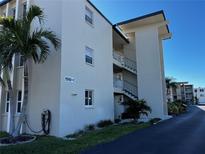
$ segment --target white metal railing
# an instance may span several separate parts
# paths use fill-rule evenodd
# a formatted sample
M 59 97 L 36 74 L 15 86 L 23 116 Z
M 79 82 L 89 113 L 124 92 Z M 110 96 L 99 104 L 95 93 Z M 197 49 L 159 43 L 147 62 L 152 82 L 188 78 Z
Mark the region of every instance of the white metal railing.
M 122 56 L 115 51 L 113 51 L 113 58 L 122 64 L 123 62 L 124 64 L 123 57 L 124 56 Z
M 125 80 L 121 80 L 115 77 L 114 76 L 113 84 L 114 88 L 116 88 L 120 89 L 125 92 L 134 97 L 137 98 L 137 86 L 136 86 L 129 82 Z
M 113 82 L 114 87 L 119 89 L 123 89 L 123 80 L 121 80 L 116 77 L 114 77 Z
M 136 61 L 134 61 L 117 53 L 116 51 L 113 51 L 113 58 L 117 61 L 124 67 L 131 70 L 136 72 Z

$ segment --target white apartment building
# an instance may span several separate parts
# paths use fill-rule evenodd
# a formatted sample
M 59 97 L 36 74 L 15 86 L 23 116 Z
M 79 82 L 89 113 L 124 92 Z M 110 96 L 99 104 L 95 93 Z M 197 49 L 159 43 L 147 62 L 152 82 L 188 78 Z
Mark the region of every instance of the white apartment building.
M 167 98 L 168 102 L 172 102 L 177 100 L 181 100 L 187 102 L 189 105 L 189 103 L 193 103 L 194 96 L 193 91 L 193 85 L 189 84 L 187 83 L 189 82 L 175 82 L 175 86 L 171 86 L 168 90 Z
M 9 16 L 13 16 L 17 19 L 22 17 L 31 5 L 36 5 L 42 7 L 46 17 L 45 28 L 49 28 L 56 33 L 61 40 L 61 48 L 56 52 L 52 52 L 44 64 L 32 64 L 31 76 L 28 77 L 29 85 L 27 115 L 30 126 L 35 130 L 41 129 L 41 114 L 44 109 L 49 109 L 52 115 L 51 128 L 51 135 L 60 136 L 64 136 L 82 128 L 86 125 L 95 123 L 101 120 L 119 118 L 122 112 L 124 112 L 124 106 L 120 103 L 129 99 L 135 100 L 144 98 L 152 109 L 152 112 L 148 118 L 158 117 L 163 119 L 167 118 L 167 109 L 165 88 L 164 69 L 162 41 L 171 37 L 168 27 L 168 22 L 165 17 L 163 11 L 153 13 L 113 25 L 89 0 L 77 0 L 73 1 L 67 0 L 4 0 L 0 5 L 0 15 Z M 14 62 L 13 83 L 16 94 L 16 119 L 17 121 L 21 109 L 24 92 L 23 88 L 25 72 L 21 63 L 20 56 L 16 56 Z M 9 131 L 9 126 L 8 122 L 9 116 L 9 97 L 5 88 L 1 88 L 0 118 L 0 131 Z M 27 127 L 24 131 L 30 133 Z
M 194 88 L 194 98 L 195 96 L 198 100 L 198 103 L 203 104 L 205 104 L 205 88 L 197 87 L 199 88 Z

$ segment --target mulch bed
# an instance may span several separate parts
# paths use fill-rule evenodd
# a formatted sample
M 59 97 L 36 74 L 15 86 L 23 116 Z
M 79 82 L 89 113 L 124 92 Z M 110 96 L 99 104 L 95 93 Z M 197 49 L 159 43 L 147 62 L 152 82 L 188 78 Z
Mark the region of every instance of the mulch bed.
M 0 145 L 9 145 L 16 144 L 27 143 L 31 141 L 35 140 L 36 137 L 35 136 L 21 135 L 22 136 L 14 137 L 8 137 L 0 139 Z

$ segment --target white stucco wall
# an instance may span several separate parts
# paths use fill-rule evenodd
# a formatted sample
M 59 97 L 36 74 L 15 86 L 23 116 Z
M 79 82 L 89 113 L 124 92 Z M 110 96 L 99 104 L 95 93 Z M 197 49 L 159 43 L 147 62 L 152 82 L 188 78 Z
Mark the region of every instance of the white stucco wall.
M 28 119 L 31 126 L 35 131 L 41 129 L 41 114 L 44 109 L 50 109 L 52 118 L 51 125 L 51 135 L 55 135 L 58 136 L 59 132 L 59 118 L 60 84 L 60 67 L 61 51 L 54 51 L 52 48 L 52 51 L 44 64 L 32 64 L 32 75 L 29 81 L 29 90 L 28 113 Z M 32 3 L 39 6 L 44 10 L 46 19 L 44 25 L 48 29 L 54 31 L 61 40 L 61 6 L 62 4 L 55 0 L 36 0 Z
M 76 1 L 64 1 L 62 9 L 63 13 L 62 28 L 62 50 L 61 73 L 61 78 L 60 113 L 60 137 L 73 132 L 78 129 L 82 129 L 86 124 L 90 124 L 98 122 L 99 120 L 112 119 L 114 118 L 113 77 L 112 52 L 112 26 L 89 5 L 85 0 L 83 1 L 78 0 Z M 94 103 L 93 107 L 89 108 L 85 108 L 85 89 L 94 90 Z M 92 66 L 85 64 L 85 46 L 91 47 L 94 51 L 94 65 Z M 85 22 L 85 6 L 89 7 L 93 11 L 94 15 L 94 25 L 92 26 Z M 70 77 L 74 78 L 74 83 L 68 82 L 65 81 L 65 77 Z M 73 96 L 74 93 L 77 96 Z
M 164 118 L 164 102 L 162 78 L 161 66 L 160 55 L 158 32 L 158 31 L 157 27 L 146 26 L 141 28 L 136 29 L 135 35 L 136 39 L 136 52 L 138 79 L 138 93 L 139 99 L 145 99 L 148 103 L 152 109 L 152 113 L 151 113 L 150 117 L 157 117 Z
M 198 87 L 200 88 L 194 88 L 194 97 L 197 97 L 200 104 L 205 104 L 205 88 L 204 88 Z M 198 92 L 195 91 L 196 89 L 197 91 Z M 202 92 L 202 90 L 203 90 L 203 91 Z

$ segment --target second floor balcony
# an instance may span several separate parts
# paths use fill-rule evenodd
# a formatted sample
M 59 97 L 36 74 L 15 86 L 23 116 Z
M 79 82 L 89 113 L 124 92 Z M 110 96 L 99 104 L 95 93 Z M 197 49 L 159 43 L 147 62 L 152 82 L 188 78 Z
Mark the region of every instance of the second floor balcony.
M 137 99 L 138 93 L 137 93 L 138 91 L 137 86 L 133 84 L 128 81 L 119 79 L 115 77 L 114 77 L 113 81 L 113 85 L 116 93 L 122 93 L 134 100 Z
M 135 74 L 137 73 L 137 68 L 136 61 L 130 59 L 115 51 L 113 51 L 113 63 L 118 66 L 123 68 Z

